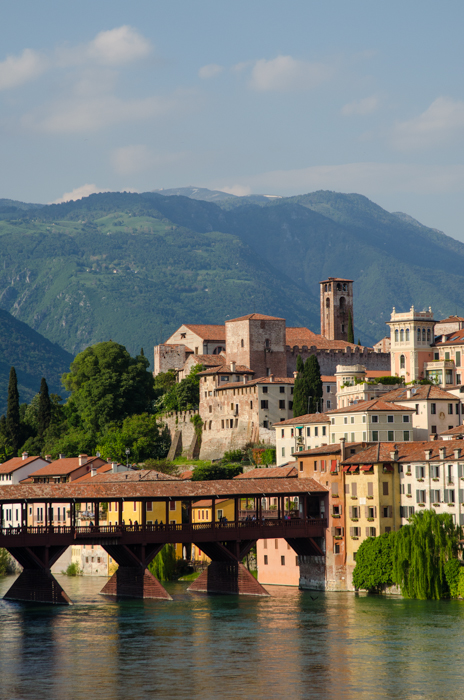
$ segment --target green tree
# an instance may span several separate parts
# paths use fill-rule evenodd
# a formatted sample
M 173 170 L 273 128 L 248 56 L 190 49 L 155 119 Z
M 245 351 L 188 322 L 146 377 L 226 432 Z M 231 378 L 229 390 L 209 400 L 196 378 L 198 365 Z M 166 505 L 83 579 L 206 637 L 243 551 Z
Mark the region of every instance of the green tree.
M 371 591 L 379 591 L 385 586 L 393 584 L 393 551 L 394 539 L 397 533 L 386 533 L 377 537 L 370 537 L 362 542 L 356 554 L 356 566 L 353 572 L 353 585 L 358 589 L 365 589 Z
M 9 439 L 14 453 L 17 453 L 21 443 L 21 428 L 20 419 L 19 396 L 17 385 L 17 378 L 15 368 L 11 367 L 9 377 L 8 396 L 6 422 Z
M 354 344 L 354 333 L 352 317 L 351 311 L 349 311 L 348 323 L 347 336 L 347 341 Z
M 454 524 L 451 513 L 438 514 L 432 509 L 415 513 L 409 520 L 409 524 L 404 526 L 396 533 L 393 559 L 394 563 L 393 572 L 394 581 L 401 587 L 402 594 L 407 598 L 428 599 L 439 599 L 448 595 L 448 585 L 446 580 L 445 567 L 447 561 L 457 556 L 458 542 L 461 535 L 461 528 Z
M 7 550 L 2 548 L 0 551 L 0 576 L 4 576 L 8 574 L 13 573 L 14 567 L 13 563 L 9 554 Z
M 323 395 L 323 387 L 319 363 L 317 359 L 316 355 L 310 355 L 305 362 L 304 371 L 309 399 L 310 413 L 314 413 L 321 409 L 321 399 Z
M 47 383 L 44 377 L 42 377 L 39 394 L 39 401 L 37 421 L 38 423 L 38 434 L 42 437 L 49 426 L 51 421 L 51 403 Z
M 174 545 L 170 544 L 166 544 L 160 552 L 155 557 L 148 566 L 149 571 L 160 581 L 170 581 L 175 577 L 176 569 L 176 554 Z
M 194 410 L 198 409 L 199 403 L 199 390 L 200 378 L 197 374 L 205 368 L 201 365 L 194 365 L 190 371 L 189 375 L 178 383 L 173 383 L 171 387 L 161 398 L 157 403 L 156 410 L 163 411 L 177 411 Z
M 445 563 L 444 568 L 445 576 L 449 591 L 450 597 L 454 598 L 458 596 L 459 590 L 459 583 L 461 567 L 462 566 L 461 561 L 455 558 L 451 558 Z
M 114 426 L 108 429 L 99 440 L 96 448 L 104 459 L 114 459 L 121 462 L 126 460 L 126 448 L 130 448 L 130 457 L 131 461 L 139 462 L 148 459 L 161 459 L 167 456 L 171 441 L 167 426 L 159 424 L 154 415 L 145 413 L 127 417 L 121 427 Z
M 125 348 L 117 343 L 110 341 L 96 344 L 81 352 L 72 363 L 68 374 L 63 375 L 63 383 L 66 389 L 72 393 L 68 402 L 70 412 L 75 414 L 74 419 L 69 415 L 70 422 L 78 423 L 86 430 L 96 433 L 104 429 L 108 424 L 122 421 L 128 416 L 150 411 L 154 395 L 152 374 L 148 371 L 149 361 L 140 355 L 133 359 Z
M 210 465 L 198 466 L 193 470 L 192 481 L 219 480 L 231 479 L 243 472 L 243 467 L 239 465 L 228 465 L 212 464 Z
M 261 458 L 261 462 L 266 465 L 272 464 L 272 465 L 276 464 L 276 448 L 271 447 L 271 448 L 266 449 L 263 453 Z
M 298 373 L 295 379 L 293 399 L 293 416 L 297 417 L 308 413 L 308 389 L 306 377 L 304 369 L 305 369 L 304 361 L 300 355 L 297 355 L 296 369 Z

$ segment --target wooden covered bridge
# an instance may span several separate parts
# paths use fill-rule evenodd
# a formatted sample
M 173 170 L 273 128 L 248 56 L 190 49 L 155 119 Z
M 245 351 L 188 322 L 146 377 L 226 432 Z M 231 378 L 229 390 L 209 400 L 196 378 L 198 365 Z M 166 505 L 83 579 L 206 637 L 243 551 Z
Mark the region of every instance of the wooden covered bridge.
M 0 529 L 0 547 L 5 548 L 24 569 L 6 594 L 6 599 L 61 604 L 72 602 L 51 573 L 50 568 L 70 545 L 101 545 L 120 566 L 102 589 L 101 594 L 145 598 L 170 598 L 168 593 L 146 567 L 166 543 L 196 544 L 211 560 L 211 564 L 190 587 L 190 591 L 260 595 L 268 594 L 240 562 L 258 539 L 284 538 L 298 555 L 323 555 L 327 523 L 328 491 L 313 479 L 279 478 L 193 482 L 176 480 L 139 480 L 98 483 L 32 484 L 0 487 L 0 524 L 4 521 L 3 508 L 15 506 L 21 509 L 21 526 Z M 221 499 L 233 499 L 235 518 L 226 523 L 214 522 L 192 523 L 192 503 L 204 498 L 211 499 L 213 514 L 215 501 Z M 112 525 L 99 525 L 99 504 L 118 502 L 119 522 Z M 126 525 L 122 518 L 124 500 L 141 503 L 142 520 L 140 524 Z M 94 503 L 95 523 L 88 526 L 76 526 L 76 505 Z M 166 510 L 165 524 L 146 523 L 147 503 L 164 502 Z M 168 512 L 170 501 L 181 501 L 188 514 L 187 523 L 169 524 Z M 70 524 L 57 526 L 50 523 L 53 504 L 65 504 L 70 515 Z M 43 526 L 33 526 L 28 523 L 29 507 L 44 507 L 45 517 Z M 289 497 L 298 497 L 299 509 L 290 519 L 284 517 L 284 500 Z M 266 518 L 262 510 L 263 498 L 277 498 L 276 517 Z M 253 500 L 254 504 L 254 519 L 240 519 L 241 499 Z

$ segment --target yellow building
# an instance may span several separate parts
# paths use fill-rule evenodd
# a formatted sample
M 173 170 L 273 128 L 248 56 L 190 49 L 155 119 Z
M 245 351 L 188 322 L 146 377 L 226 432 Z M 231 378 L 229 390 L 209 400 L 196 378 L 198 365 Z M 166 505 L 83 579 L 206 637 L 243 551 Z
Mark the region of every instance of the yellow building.
M 348 571 L 352 573 L 356 563 L 356 553 L 362 541 L 371 536 L 378 536 L 387 532 L 399 529 L 401 525 L 400 508 L 400 475 L 398 467 L 398 452 L 393 444 L 380 443 L 371 446 L 346 459 L 343 464 L 345 475 L 345 509 L 347 565 Z
M 192 504 L 192 523 L 196 524 L 212 522 L 212 499 L 203 499 Z M 217 499 L 215 502 L 215 522 L 220 523 L 224 517 L 229 522 L 234 522 L 235 516 L 234 499 Z M 192 560 L 198 560 L 208 562 L 211 560 L 197 547 L 192 544 L 191 553 Z
M 147 524 L 182 524 L 182 503 L 179 501 L 169 501 L 167 510 L 164 502 L 150 501 L 146 503 L 146 520 Z M 125 525 L 142 525 L 142 503 L 135 501 L 124 501 L 122 504 L 123 508 L 122 513 L 122 520 Z M 120 504 L 117 500 L 116 502 L 108 502 L 108 525 L 117 525 L 120 521 L 120 515 L 119 510 Z M 183 554 L 181 544 L 176 544 L 176 554 L 178 558 L 182 558 Z

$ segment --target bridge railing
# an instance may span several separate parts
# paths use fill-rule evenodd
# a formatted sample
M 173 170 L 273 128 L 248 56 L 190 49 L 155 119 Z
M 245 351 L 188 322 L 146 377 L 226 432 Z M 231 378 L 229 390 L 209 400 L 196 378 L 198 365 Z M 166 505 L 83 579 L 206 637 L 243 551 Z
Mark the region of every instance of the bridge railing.
M 199 523 L 182 523 L 158 524 L 150 522 L 146 524 L 145 529 L 140 523 L 124 524 L 75 526 L 63 525 L 31 526 L 6 527 L 0 528 L 0 536 L 15 536 L 27 534 L 40 535 L 48 534 L 79 535 L 112 535 L 124 532 L 129 533 L 140 532 L 145 530 L 151 532 L 174 532 L 210 530 L 247 529 L 255 527 L 265 527 L 271 530 L 277 527 L 283 527 L 290 530 L 300 528 L 305 525 L 316 525 L 327 528 L 327 520 L 323 518 L 299 518 L 279 519 L 274 518 L 239 520 L 236 524 L 234 520 L 226 522 L 222 521 Z

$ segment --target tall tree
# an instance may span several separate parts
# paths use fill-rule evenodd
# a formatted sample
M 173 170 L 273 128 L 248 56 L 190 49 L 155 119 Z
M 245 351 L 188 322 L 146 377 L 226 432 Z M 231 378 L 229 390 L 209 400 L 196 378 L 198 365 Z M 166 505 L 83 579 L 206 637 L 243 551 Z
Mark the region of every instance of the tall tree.
M 38 421 L 38 433 L 41 437 L 49 426 L 51 421 L 51 403 L 47 383 L 44 377 L 42 377 L 39 394 Z
M 310 410 L 309 412 L 314 413 L 321 409 L 321 401 L 323 394 L 323 388 L 319 363 L 315 354 L 311 356 L 305 361 L 304 372 L 306 383 L 306 387 Z
M 347 341 L 354 344 L 354 333 L 352 316 L 351 311 L 349 311 L 348 324 L 347 337 Z
M 451 513 L 437 514 L 433 509 L 418 512 L 409 519 L 410 524 L 404 526 L 396 533 L 393 556 L 393 580 L 400 585 L 403 596 L 411 598 L 426 599 L 439 599 L 448 593 L 445 568 L 446 562 L 452 558 L 457 556 L 458 544 L 461 534 L 461 527 L 454 525 Z
M 304 369 L 304 362 L 301 356 L 297 356 L 296 368 L 298 373 L 295 379 L 293 399 L 293 416 L 297 417 L 308 413 L 308 397 L 307 384 Z
M 11 367 L 10 372 L 8 390 L 7 412 L 6 421 L 8 434 L 14 453 L 16 453 L 21 443 L 21 430 L 20 419 L 19 398 L 19 394 L 17 386 L 17 378 L 15 368 Z

